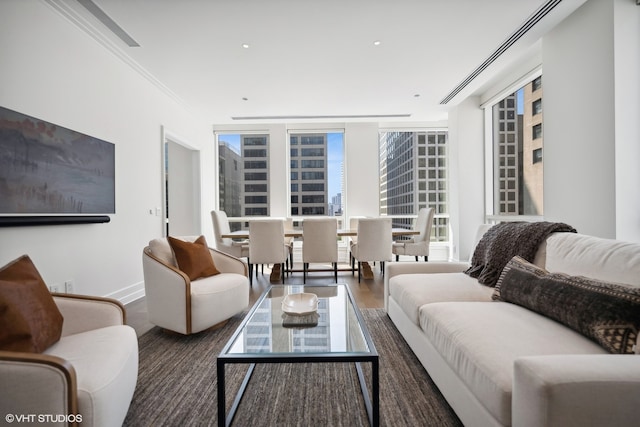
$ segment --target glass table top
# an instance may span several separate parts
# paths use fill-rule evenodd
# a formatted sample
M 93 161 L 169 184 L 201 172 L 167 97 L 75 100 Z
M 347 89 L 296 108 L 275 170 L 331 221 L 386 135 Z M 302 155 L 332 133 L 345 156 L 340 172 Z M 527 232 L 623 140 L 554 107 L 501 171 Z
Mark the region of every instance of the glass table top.
M 323 354 L 358 353 L 377 354 L 346 284 L 319 286 L 291 285 L 273 285 L 256 303 L 250 311 L 235 335 L 222 352 L 228 356 L 253 355 L 280 355 L 284 354 L 303 357 L 309 354 Z M 282 311 L 282 302 L 286 296 L 300 293 L 312 293 L 318 296 L 318 312 L 302 316 L 288 314 Z

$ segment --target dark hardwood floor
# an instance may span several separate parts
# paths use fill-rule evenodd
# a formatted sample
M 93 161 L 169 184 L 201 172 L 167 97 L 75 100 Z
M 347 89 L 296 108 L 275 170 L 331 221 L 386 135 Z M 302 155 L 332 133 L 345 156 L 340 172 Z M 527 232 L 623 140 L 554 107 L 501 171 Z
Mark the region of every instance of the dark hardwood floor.
M 378 262 L 373 268 L 373 279 L 362 279 L 358 284 L 358 274 L 352 275 L 350 271 L 338 271 L 338 282 L 347 284 L 360 308 L 383 308 L 383 302 L 384 278 L 380 272 Z M 135 329 L 139 337 L 154 326 L 147 321 L 146 300 L 142 298 L 126 305 L 127 315 L 127 323 Z M 269 276 L 271 269 L 265 265 L 264 274 L 258 272 L 257 279 L 255 276 L 250 291 L 250 307 L 271 284 Z M 323 271 L 307 273 L 307 285 L 335 284 L 333 272 Z M 285 284 L 303 284 L 303 276 L 301 272 L 295 272 L 285 278 Z M 339 268 L 348 268 L 345 263 Z M 313 264 L 311 268 L 322 267 Z

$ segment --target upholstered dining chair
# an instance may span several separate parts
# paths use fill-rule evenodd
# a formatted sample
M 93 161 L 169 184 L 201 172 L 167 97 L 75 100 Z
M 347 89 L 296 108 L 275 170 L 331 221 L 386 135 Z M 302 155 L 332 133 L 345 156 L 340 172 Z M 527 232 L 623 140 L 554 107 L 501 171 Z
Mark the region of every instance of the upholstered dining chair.
M 432 228 L 435 209 L 433 208 L 420 208 L 414 227 L 415 230 L 419 230 L 420 234 L 405 240 L 400 240 L 393 243 L 392 250 L 393 254 L 395 254 L 395 260 L 398 261 L 400 255 L 404 255 L 415 256 L 415 260 L 418 261 L 419 256 L 423 256 L 425 261 L 428 261 L 430 245 L 431 230 Z
M 349 218 L 349 230 L 357 230 L 358 222 L 359 219 L 364 218 L 364 216 L 353 216 Z M 349 261 L 351 265 L 353 262 L 352 254 L 351 249 L 352 246 L 357 243 L 357 235 L 355 236 L 349 236 L 348 238 L 349 250 L 349 254 L 350 258 Z
M 295 237 L 288 237 L 284 236 L 284 243 L 287 248 L 288 252 L 288 259 L 286 263 L 286 271 L 290 271 L 293 267 L 293 261 L 294 243 Z M 284 229 L 285 233 L 294 229 L 294 224 L 293 218 L 288 217 L 284 219 Z
M 284 241 L 284 220 L 280 219 L 266 219 L 262 220 L 251 220 L 249 223 L 249 253 L 248 257 L 249 269 L 250 283 L 252 283 L 253 277 L 253 269 L 257 277 L 257 265 L 264 264 L 268 264 L 279 265 L 282 276 L 282 283 L 284 283 L 285 277 L 285 269 L 284 267 L 289 255 L 289 250 Z
M 384 275 L 385 261 L 392 261 L 392 222 L 391 218 L 362 218 L 358 220 L 357 234 L 358 238 L 356 243 L 351 248 L 351 253 L 353 257 L 352 266 L 352 272 L 353 274 L 355 261 L 358 263 L 358 281 L 360 282 L 362 275 L 362 262 L 380 262 L 380 270 Z
M 230 227 L 228 217 L 225 211 L 219 210 L 212 210 L 211 214 L 215 239 L 215 248 L 220 251 L 238 258 L 248 258 L 249 250 L 248 242 L 244 241 L 235 241 L 230 238 L 224 238 L 221 236 L 230 233 Z
M 149 322 L 163 328 L 187 335 L 199 332 L 230 318 L 245 309 L 249 303 L 249 281 L 247 277 L 247 266 L 242 260 L 217 250 L 207 247 L 203 237 L 189 236 L 176 238 L 180 247 L 187 247 L 178 251 L 170 245 L 168 238 L 153 239 L 143 251 L 143 267 L 145 291 Z M 199 241 L 204 243 L 196 254 L 191 255 L 189 242 L 194 244 Z M 204 262 L 212 262 L 215 270 L 199 268 Z M 208 253 L 210 258 L 205 258 Z
M 303 228 L 302 246 L 303 258 L 303 283 L 306 283 L 306 278 L 310 263 L 324 263 L 328 262 L 332 263 L 334 278 L 337 284 L 337 270 L 338 254 L 337 231 L 337 219 L 332 217 L 326 217 L 324 218 L 309 218 L 304 220 L 302 224 Z

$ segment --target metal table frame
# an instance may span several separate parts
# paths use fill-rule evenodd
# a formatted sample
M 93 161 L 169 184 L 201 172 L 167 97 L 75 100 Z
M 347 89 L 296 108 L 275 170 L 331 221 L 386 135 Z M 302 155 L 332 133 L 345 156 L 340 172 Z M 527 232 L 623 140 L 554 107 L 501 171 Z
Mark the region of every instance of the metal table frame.
M 230 426 L 234 418 L 257 363 L 317 363 L 354 362 L 357 372 L 361 390 L 371 426 L 379 427 L 379 361 L 378 354 L 362 316 L 347 285 L 343 284 L 325 286 L 345 286 L 349 301 L 352 305 L 370 352 L 302 353 L 266 353 L 236 354 L 228 352 L 235 340 L 274 286 L 270 286 L 254 305 L 217 358 L 218 426 Z M 228 414 L 226 414 L 226 399 L 225 368 L 227 364 L 249 364 L 249 368 L 232 404 Z M 371 380 L 372 388 L 370 397 L 361 363 L 371 363 Z M 276 285 L 280 286 L 300 286 L 298 285 Z

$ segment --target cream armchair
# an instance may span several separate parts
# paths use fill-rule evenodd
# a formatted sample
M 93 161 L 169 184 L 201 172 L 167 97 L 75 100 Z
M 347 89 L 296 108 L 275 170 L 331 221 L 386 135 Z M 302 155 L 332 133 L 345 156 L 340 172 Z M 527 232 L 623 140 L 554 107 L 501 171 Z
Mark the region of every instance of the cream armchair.
M 64 319 L 61 339 L 42 353 L 29 353 L 10 351 L 0 351 L 0 411 L 4 422 L 5 416 L 34 414 L 64 417 L 65 423 L 43 422 L 37 425 L 75 425 L 75 421 L 84 426 L 121 426 L 127 414 L 137 381 L 138 361 L 138 343 L 135 331 L 125 324 L 125 309 L 119 302 L 111 299 L 62 294 L 54 294 L 54 300 Z
M 242 260 L 209 247 L 215 266 L 220 274 L 191 281 L 186 274 L 178 269 L 176 261 L 166 238 L 153 239 L 143 251 L 143 266 L 147 309 L 150 323 L 183 334 L 190 334 L 199 332 L 225 320 L 246 309 L 249 303 L 249 284 L 247 266 Z M 180 237 L 181 240 L 194 241 L 197 237 Z

